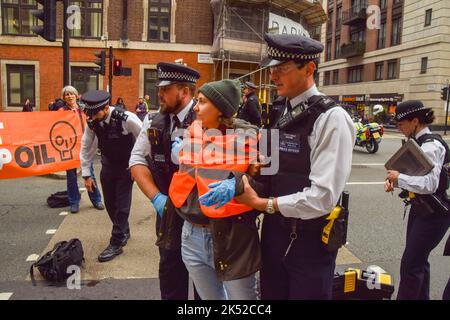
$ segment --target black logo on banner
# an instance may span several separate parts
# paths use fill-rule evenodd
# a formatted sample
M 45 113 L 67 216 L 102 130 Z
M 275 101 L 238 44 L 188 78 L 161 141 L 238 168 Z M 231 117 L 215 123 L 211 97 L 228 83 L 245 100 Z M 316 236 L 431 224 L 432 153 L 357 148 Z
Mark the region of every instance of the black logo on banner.
M 52 127 L 50 131 L 50 140 L 52 145 L 59 153 L 62 161 L 67 161 L 73 159 L 72 151 L 77 143 L 77 136 L 75 128 L 67 121 L 57 121 Z

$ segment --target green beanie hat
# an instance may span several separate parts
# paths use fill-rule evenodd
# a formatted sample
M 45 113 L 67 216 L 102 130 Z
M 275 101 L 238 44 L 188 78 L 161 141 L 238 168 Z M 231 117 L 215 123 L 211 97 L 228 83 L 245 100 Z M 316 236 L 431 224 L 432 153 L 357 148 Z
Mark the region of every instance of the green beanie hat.
M 198 91 L 207 97 L 222 113 L 225 118 L 230 118 L 237 112 L 239 105 L 241 92 L 236 82 L 232 80 L 220 80 L 222 81 L 209 82 L 202 85 Z

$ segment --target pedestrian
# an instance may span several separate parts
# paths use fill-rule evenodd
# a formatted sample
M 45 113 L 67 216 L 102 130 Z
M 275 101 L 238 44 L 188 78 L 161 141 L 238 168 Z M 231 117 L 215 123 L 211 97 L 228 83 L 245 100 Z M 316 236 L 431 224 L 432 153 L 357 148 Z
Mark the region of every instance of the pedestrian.
M 450 277 L 449 279 L 446 286 L 444 290 L 443 296 L 443 300 L 450 300 Z M 444 256 L 450 256 L 450 234 L 449 237 L 447 239 L 444 250 Z
M 146 110 L 148 114 L 151 110 L 151 106 L 150 97 L 147 93 L 146 95 L 145 93 L 144 100 L 146 106 Z
M 107 91 L 93 90 L 82 95 L 82 100 L 85 105 L 84 111 L 88 117 L 88 126 L 83 134 L 80 158 L 83 176 L 86 188 L 90 190 L 96 185 L 90 173 L 89 166 L 97 151 L 97 145 L 101 152 L 101 160 L 102 166 L 100 177 L 106 209 L 113 225 L 111 237 L 108 246 L 98 257 L 99 262 L 105 262 L 111 260 L 123 252 L 122 247 L 126 245 L 130 237 L 130 232 L 128 220 L 131 206 L 133 182 L 128 167 L 128 163 L 135 140 L 141 129 L 142 123 L 135 114 L 109 105 L 110 95 Z
M 319 92 L 314 82 L 314 75 L 317 71 L 318 60 L 324 46 L 319 42 L 300 35 L 267 35 L 264 38 L 268 46 L 268 59 L 262 62 L 263 66 L 269 67 L 271 80 L 277 88 L 277 94 L 283 98 L 275 101 L 273 110 L 279 110 L 269 128 L 279 135 L 278 173 L 270 176 L 262 176 L 262 181 L 267 188 L 261 196 L 248 184 L 247 177 L 243 177 L 245 193 L 236 197 L 238 202 L 266 213 L 263 222 L 261 238 L 262 251 L 261 292 L 262 299 L 330 299 L 332 294 L 333 278 L 337 251 L 329 251 L 326 245 L 321 241 L 323 229 L 328 222 L 327 217 L 336 205 L 350 175 L 355 134 L 352 121 L 346 111 L 332 100 Z
M 144 121 L 145 117 L 147 114 L 147 110 L 146 105 L 143 98 L 139 98 L 138 104 L 136 105 L 135 110 L 135 111 L 137 115 L 141 121 Z
M 31 112 L 33 111 L 33 107 L 30 99 L 28 98 L 26 98 L 22 111 L 23 112 Z
M 118 97 L 116 101 L 116 102 L 115 106 L 118 107 L 123 108 L 121 109 L 127 110 L 126 105 L 125 107 L 124 100 L 120 97 Z
M 243 99 L 243 103 L 238 112 L 237 117 L 259 127 L 261 126 L 261 107 L 258 100 L 258 96 L 256 94 L 257 87 L 254 83 L 247 81 L 244 85 L 243 91 L 244 95 Z
M 79 95 L 77 89 L 72 86 L 65 86 L 62 90 L 61 95 L 62 99 L 56 99 L 55 104 L 55 110 L 67 111 L 70 110 L 77 113 L 79 116 L 80 121 L 83 121 L 83 131 L 86 125 L 82 119 L 80 107 L 78 103 L 78 99 Z M 67 189 L 70 208 L 70 212 L 74 214 L 79 212 L 79 204 L 81 197 L 79 192 L 77 172 L 77 168 L 66 170 L 66 175 Z M 90 161 L 89 170 L 94 182 L 94 187 L 88 190 L 88 195 L 93 206 L 99 210 L 104 210 L 104 206 L 102 202 L 101 194 L 97 186 L 94 172 L 93 161 Z
M 175 207 L 175 212 L 167 212 L 162 220 L 173 221 L 171 215 L 180 216 L 184 219 L 182 231 L 182 258 L 202 300 L 254 300 L 258 299 L 256 273 L 260 268 L 261 256 L 258 230 L 256 226 L 256 219 L 259 213 L 251 208 L 230 201 L 236 192 L 236 184 L 242 184 L 240 180 L 243 174 L 252 172 L 252 156 L 256 160 L 256 152 L 258 128 L 240 119 L 232 119 L 239 106 L 240 90 L 233 80 L 223 80 L 204 84 L 199 90 L 198 101 L 194 109 L 197 119 L 189 128 L 182 144 L 189 144 L 191 152 L 183 152 L 180 161 L 180 169 L 171 181 L 169 207 Z M 247 136 L 248 142 L 240 146 L 239 150 L 255 150 L 247 156 L 235 154 L 233 147 L 240 141 L 244 141 Z M 208 193 L 208 186 L 211 182 L 216 188 Z M 237 130 L 245 130 L 246 135 L 240 135 Z M 217 206 L 211 208 L 211 202 L 218 202 Z M 179 139 L 172 148 L 177 150 L 176 144 L 181 144 Z M 222 188 L 230 189 L 226 193 L 221 192 Z M 215 153 L 207 152 L 214 146 Z M 228 154 L 233 154 L 235 158 L 229 159 Z M 170 240 L 170 234 L 165 233 L 166 238 Z M 193 161 L 200 154 L 199 161 Z M 195 172 L 195 176 L 190 175 Z
M 149 113 L 145 119 L 142 130 L 137 140 L 131 156 L 129 165 L 131 169 L 132 176 L 142 191 L 151 201 L 157 213 L 156 218 L 156 235 L 167 231 L 161 223 L 161 219 L 166 209 L 166 204 L 170 183 L 174 173 L 178 171 L 178 166 L 171 161 L 171 133 L 176 129 L 188 128 L 195 118 L 193 108 L 195 104 L 194 97 L 196 90 L 195 84 L 201 75 L 197 71 L 184 65 L 160 61 L 157 65 L 157 85 L 159 89 L 158 96 L 161 108 L 159 113 Z M 169 245 L 158 242 L 160 258 L 159 269 L 159 276 L 161 296 L 161 300 L 188 300 L 189 279 L 188 273 L 181 257 L 181 226 L 183 221 L 180 217 L 174 216 L 174 220 L 180 227 Z
M 429 173 L 423 176 L 410 176 L 394 170 L 388 170 L 384 187 L 386 192 L 392 192 L 396 186 L 411 193 L 406 201 L 411 204 L 408 220 L 405 249 L 402 256 L 400 271 L 400 282 L 397 299 L 429 300 L 430 280 L 430 266 L 428 258 L 432 250 L 438 245 L 445 235 L 450 225 L 450 204 L 446 192 L 448 181 L 447 169 L 443 166 L 449 161 L 449 150 L 445 141 L 439 135 L 431 133 L 429 126 L 435 120 L 433 109 L 426 107 L 420 100 L 411 100 L 400 103 L 395 109 L 395 118 L 399 131 L 409 139 L 414 139 L 428 158 L 433 163 L 434 167 Z

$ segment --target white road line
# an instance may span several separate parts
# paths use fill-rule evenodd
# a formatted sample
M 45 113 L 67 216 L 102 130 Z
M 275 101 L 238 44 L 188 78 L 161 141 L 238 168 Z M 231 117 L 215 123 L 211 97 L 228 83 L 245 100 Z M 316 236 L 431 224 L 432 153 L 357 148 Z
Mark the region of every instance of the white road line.
M 26 260 L 26 262 L 33 262 L 38 260 L 39 256 L 40 255 L 34 254 L 32 254 L 28 256 Z
M 347 183 L 345 184 L 347 185 L 382 185 L 386 182 L 349 182 Z
M 82 192 L 86 191 L 88 189 L 84 188 L 79 188 L 79 191 Z
M 68 215 L 68 212 L 66 211 L 64 211 L 59 214 L 60 216 L 64 216 Z
M 5 293 L 0 293 L 0 300 L 9 300 L 10 298 L 13 294 L 12 292 L 3 292 Z
M 352 166 L 358 166 L 356 165 L 361 166 L 383 166 L 386 164 L 382 163 L 352 163 Z
M 57 230 L 58 229 L 50 229 L 46 231 L 46 234 L 55 234 Z

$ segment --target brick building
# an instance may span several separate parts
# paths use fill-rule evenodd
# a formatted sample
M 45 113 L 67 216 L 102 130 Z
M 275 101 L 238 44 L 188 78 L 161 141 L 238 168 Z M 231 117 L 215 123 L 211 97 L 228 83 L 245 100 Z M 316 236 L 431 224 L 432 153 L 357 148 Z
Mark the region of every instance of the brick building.
M 438 124 L 443 124 L 445 120 L 445 103 L 440 99 L 441 89 L 450 77 L 450 18 L 450 0 L 437 1 L 429 0 L 328 0 L 322 4 L 327 12 L 329 19 L 323 27 L 322 38 L 325 48 L 320 67 L 320 77 L 321 91 L 333 97 L 354 111 L 371 119 L 374 104 L 382 104 L 386 112 L 375 119 L 385 123 L 390 123 L 396 104 L 404 100 L 419 99 L 434 109 Z M 378 8 L 380 15 L 379 28 L 372 28 L 369 23 L 374 21 L 373 10 Z
M 131 110 L 137 104 L 137 98 L 149 93 L 153 105 L 157 103 L 155 83 L 156 64 L 161 61 L 174 61 L 181 58 L 185 63 L 201 72 L 200 85 L 205 82 L 226 78 L 239 78 L 243 81 L 250 80 L 261 86 L 260 97 L 264 102 L 270 100 L 269 79 L 267 71 L 259 69 L 259 64 L 266 50 L 262 35 L 266 32 L 291 33 L 302 33 L 320 39 L 320 27 L 328 18 L 319 0 L 149 0 L 78 0 L 69 3 L 80 7 L 81 25 L 71 31 L 70 48 L 70 82 L 82 93 L 90 89 L 107 89 L 108 77 L 97 74 L 94 53 L 112 46 L 115 58 L 121 59 L 124 67 L 132 68 L 132 76 L 113 77 L 113 103 L 120 95 Z M 63 8 L 61 0 L 57 2 L 57 42 L 51 43 L 33 34 L 30 27 L 36 23 L 29 10 L 38 9 L 35 0 L 0 0 L 0 111 L 20 111 L 25 98 L 31 98 L 37 110 L 47 110 L 49 103 L 60 94 L 63 83 L 63 61 L 62 38 Z

